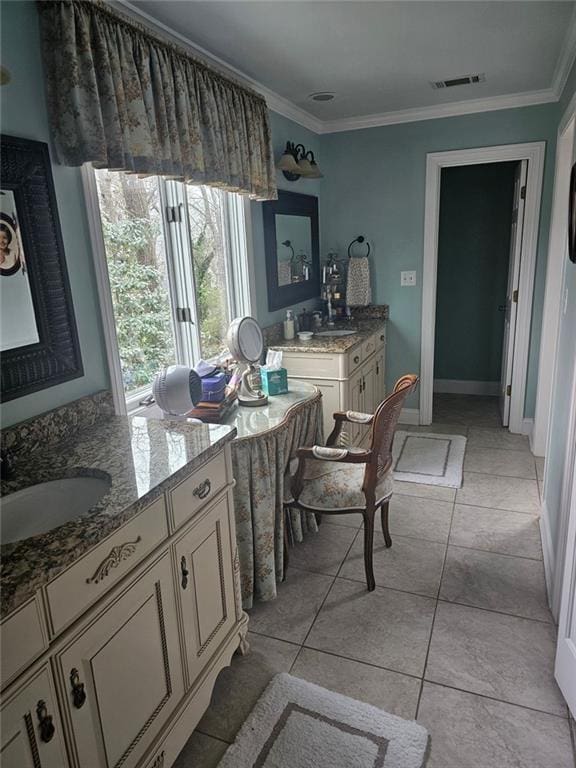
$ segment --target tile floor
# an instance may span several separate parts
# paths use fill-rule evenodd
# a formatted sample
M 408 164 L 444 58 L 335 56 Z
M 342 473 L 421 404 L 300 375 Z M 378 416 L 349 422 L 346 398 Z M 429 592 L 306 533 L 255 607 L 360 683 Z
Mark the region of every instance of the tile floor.
M 380 533 L 376 536 L 375 559 L 376 591 L 365 592 L 360 521 L 357 517 L 324 519 L 319 533 L 292 549 L 289 573 L 276 601 L 257 605 L 250 613 L 251 655 L 237 658 L 218 678 L 211 705 L 180 757 L 176 768 L 214 768 L 272 675 L 282 670 L 408 718 L 416 718 L 430 730 L 433 744 L 428 768 L 576 768 L 574 724 L 553 678 L 555 628 L 547 606 L 537 513 L 543 465 L 531 455 L 527 439 L 501 430 L 494 399 L 438 395 L 435 399 L 435 424 L 429 429 L 468 435 L 463 488 L 458 490 L 397 482 L 391 506 L 392 549 L 386 551 Z

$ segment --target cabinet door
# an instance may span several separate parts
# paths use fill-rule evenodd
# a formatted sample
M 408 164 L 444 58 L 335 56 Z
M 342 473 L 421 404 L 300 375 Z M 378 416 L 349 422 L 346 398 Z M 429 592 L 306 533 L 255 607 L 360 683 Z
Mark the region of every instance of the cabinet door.
M 375 379 L 376 361 L 374 356 L 362 367 L 363 385 L 362 390 L 363 399 L 362 410 L 367 413 L 373 414 L 376 406 L 375 387 L 376 384 Z M 367 431 L 364 428 L 362 435 Z
M 58 672 L 66 697 L 66 714 L 71 726 L 77 763 L 82 768 L 129 768 L 136 765 L 147 747 L 163 726 L 172 710 L 182 697 L 184 690 L 170 552 L 166 552 L 164 556 L 148 569 L 101 614 L 93 619 L 57 657 Z
M 31 681 L 25 684 L 2 705 L 1 716 L 0 762 L 3 768 L 65 768 L 68 764 L 63 739 L 63 732 L 50 671 L 46 665 Z
M 385 383 L 385 352 L 383 347 L 376 352 L 375 360 L 374 383 L 374 406 L 375 408 L 386 398 Z
M 340 382 L 335 380 L 314 379 L 310 378 L 307 382 L 316 386 L 321 391 L 322 396 L 324 441 L 327 439 L 334 427 L 333 413 L 342 409 L 342 405 L 340 399 Z
M 363 411 L 363 380 L 362 369 L 360 369 L 353 374 L 349 380 L 349 400 L 347 410 L 359 411 Z M 353 447 L 358 445 L 358 441 L 362 437 L 361 428 L 357 424 L 347 423 L 346 426 L 348 439 L 343 439 L 343 444 Z
M 178 572 L 178 588 L 182 614 L 189 684 L 193 685 L 206 664 L 210 661 L 213 652 L 220 644 L 236 623 L 231 532 L 229 517 L 233 509 L 227 493 L 196 521 L 175 544 L 175 550 Z

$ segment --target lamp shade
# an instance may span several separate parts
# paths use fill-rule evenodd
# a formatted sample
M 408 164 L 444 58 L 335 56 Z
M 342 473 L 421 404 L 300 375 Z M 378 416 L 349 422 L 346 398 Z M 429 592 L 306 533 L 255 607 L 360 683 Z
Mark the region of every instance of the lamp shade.
M 309 178 L 323 178 L 323 175 L 320 169 L 315 160 L 310 161 L 311 172 L 306 176 Z
M 310 162 L 306 157 L 302 157 L 297 164 L 298 172 L 301 176 L 306 177 L 310 177 L 315 172 Z
M 289 151 L 285 151 L 278 162 L 276 166 L 277 170 L 286 171 L 291 173 L 300 174 L 301 172 L 299 166 L 294 157 Z

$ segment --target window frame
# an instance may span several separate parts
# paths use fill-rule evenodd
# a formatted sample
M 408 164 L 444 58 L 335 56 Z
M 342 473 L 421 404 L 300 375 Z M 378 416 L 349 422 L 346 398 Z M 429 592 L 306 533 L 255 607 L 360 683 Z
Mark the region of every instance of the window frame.
M 200 359 L 200 343 L 188 208 L 186 197 L 186 187 L 183 183 L 159 177 L 159 191 L 163 214 L 162 222 L 168 271 L 172 321 L 178 361 L 191 366 Z M 141 402 L 152 394 L 152 385 L 147 385 L 129 394 L 125 392 L 103 232 L 95 171 L 91 163 L 84 163 L 81 171 L 99 303 L 114 406 L 117 415 L 134 415 L 145 412 L 148 405 Z M 233 317 L 246 314 L 253 315 L 256 305 L 254 273 L 250 200 L 244 196 L 227 193 L 224 197 L 224 210 L 225 254 L 230 277 L 227 281 L 227 295 Z M 193 324 L 177 322 L 176 309 L 182 299 L 190 310 Z M 167 222 L 167 206 L 181 207 L 181 221 Z M 179 273 L 185 272 L 185 279 L 181 281 Z M 191 297 L 188 292 L 189 287 L 193 293 Z

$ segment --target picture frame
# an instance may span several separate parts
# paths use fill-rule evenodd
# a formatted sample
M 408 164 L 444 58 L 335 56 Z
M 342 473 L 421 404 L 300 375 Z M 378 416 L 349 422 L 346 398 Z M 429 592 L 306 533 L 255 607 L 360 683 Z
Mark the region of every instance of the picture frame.
M 568 223 L 568 251 L 569 259 L 574 263 L 576 263 L 576 163 L 574 163 L 571 170 L 569 190 Z
M 2 134 L 0 138 L 0 281 L 3 309 L 2 325 L 0 329 L 1 351 L 1 397 L 4 402 L 83 376 L 83 368 L 57 207 L 48 144 Z M 17 304 L 12 298 L 15 293 L 20 297 Z

